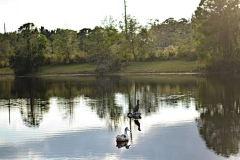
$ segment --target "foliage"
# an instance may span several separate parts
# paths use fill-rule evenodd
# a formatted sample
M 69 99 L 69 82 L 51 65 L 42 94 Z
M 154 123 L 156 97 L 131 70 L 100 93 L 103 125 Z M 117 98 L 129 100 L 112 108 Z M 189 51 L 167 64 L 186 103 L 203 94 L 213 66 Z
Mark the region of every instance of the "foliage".
M 98 69 L 104 72 L 110 72 L 120 70 L 122 66 L 126 65 L 131 61 L 150 61 L 154 60 L 185 59 L 180 56 L 176 57 L 177 49 L 175 53 L 170 53 L 170 59 L 169 57 L 169 53 L 164 51 L 164 49 L 172 45 L 177 48 L 176 44 L 180 45 L 183 53 L 187 52 L 188 45 L 185 44 L 189 42 L 194 43 L 190 35 L 188 42 L 184 42 L 185 38 L 183 35 L 188 35 L 190 33 L 188 24 L 192 23 L 183 18 L 177 21 L 172 18 L 167 19 L 161 23 L 157 20 L 149 26 L 140 26 L 138 22 L 135 18 L 128 15 L 127 18 L 127 33 L 125 33 L 125 24 L 121 20 L 118 24 L 112 17 L 106 18 L 102 21 L 102 26 L 96 26 L 93 30 L 88 28 L 84 28 L 78 32 L 72 30 L 66 29 L 46 30 L 43 26 L 38 30 L 33 23 L 26 23 L 19 28 L 19 32 L 0 34 L 0 66 L 9 66 L 9 58 L 11 61 L 11 67 L 16 69 L 16 74 L 25 74 L 39 71 L 41 65 L 56 64 L 54 65 L 80 63 L 93 63 L 99 65 Z M 23 63 L 25 64 L 20 67 L 17 66 Z M 42 47 L 39 43 L 45 44 Z M 117 28 L 118 26 L 120 29 L 120 33 Z M 188 58 L 191 55 L 186 54 Z M 25 70 L 21 72 L 17 70 Z M 22 62 L 15 62 L 19 60 Z
M 15 32 L 11 33 L 0 34 L 0 67 L 5 67 L 9 66 L 9 57 L 13 55 L 14 55 L 14 51 L 16 43 L 17 37 Z
M 48 41 L 45 35 L 39 34 L 38 30 L 35 28 L 33 23 L 27 23 L 25 24 L 19 28 L 19 36 L 17 41 L 16 50 L 16 54 L 11 56 L 9 59 L 9 61 L 11 69 L 13 69 L 16 76 L 26 75 L 27 74 L 40 71 L 40 67 L 44 64 L 45 57 L 45 53 L 47 49 L 47 48 Z
M 239 59 L 239 42 L 238 40 L 240 20 L 239 10 L 239 0 L 228 0 L 224 1 L 220 0 L 201 0 L 200 4 L 195 12 L 195 16 L 194 17 L 197 29 L 198 32 L 202 34 L 198 41 L 196 49 L 199 58 L 207 60 L 208 66 L 209 71 L 217 72 L 221 71 L 222 72 L 227 72 L 228 70 L 227 65 L 234 59 Z M 236 70 L 239 68 L 233 68 L 230 70 Z M 219 67 L 222 68 L 219 71 Z
M 179 19 L 178 21 L 171 17 L 162 22 L 150 19 L 148 25 L 144 26 L 139 25 L 138 20 L 128 14 L 126 18 L 127 24 L 122 21 L 118 22 L 111 17 L 103 19 L 101 26 L 97 26 L 93 29 L 87 28 L 82 28 L 79 32 L 68 29 L 58 29 L 49 31 L 42 26 L 39 30 L 31 23 L 25 24 L 19 28 L 19 32 L 0 34 L 0 67 L 4 67 L 9 65 L 21 74 L 25 74 L 39 71 L 42 64 L 48 65 L 51 64 L 58 65 L 63 64 L 86 63 L 92 63 L 97 65 L 96 72 L 101 73 L 117 71 L 132 61 L 151 61 L 158 60 L 162 61 L 171 60 L 186 60 L 190 61 L 203 60 L 207 62 L 206 70 L 213 72 L 223 72 L 238 73 L 238 63 L 240 58 L 239 37 L 239 26 L 240 20 L 238 4 L 239 0 L 229 0 L 225 1 L 217 0 L 201 0 L 199 6 L 190 20 L 183 18 Z M 24 62 L 23 66 L 19 67 L 17 66 Z M 23 73 L 19 71 L 22 67 Z M 15 62 L 19 60 L 23 62 Z
M 164 49 L 164 57 L 168 58 L 168 59 L 172 60 L 177 59 L 175 57 L 177 56 L 178 52 L 177 51 L 177 47 L 175 47 L 172 45 L 169 46 Z
M 108 23 L 106 17 L 104 22 L 103 20 L 103 22 L 104 28 L 99 26 L 95 27 L 84 41 L 84 48 L 88 55 L 87 60 L 89 62 L 97 64 L 96 73 L 101 74 L 105 72 L 114 71 L 119 69 L 121 65 L 118 64 L 120 60 L 118 57 L 119 52 L 118 49 L 118 44 L 120 37 L 116 28 L 115 29 L 114 20 L 110 17 Z
M 79 52 L 78 48 L 77 33 L 76 31 L 65 29 L 57 29 L 56 34 L 51 35 L 50 39 L 52 46 L 53 54 L 61 57 L 64 56 L 64 63 L 68 64 L 69 62 L 70 64 L 70 55 L 73 55 Z
M 209 77 L 205 83 L 199 83 L 197 95 L 198 95 L 198 103 L 195 108 L 200 112 L 200 117 L 197 121 L 199 133 L 203 140 L 205 141 L 206 147 L 213 151 L 218 155 L 223 156 L 227 158 L 238 153 L 239 151 L 239 143 L 240 139 L 239 134 L 239 127 L 240 117 L 239 110 L 240 106 L 239 87 L 239 78 L 230 77 L 221 77 L 221 78 L 212 76 L 214 77 Z

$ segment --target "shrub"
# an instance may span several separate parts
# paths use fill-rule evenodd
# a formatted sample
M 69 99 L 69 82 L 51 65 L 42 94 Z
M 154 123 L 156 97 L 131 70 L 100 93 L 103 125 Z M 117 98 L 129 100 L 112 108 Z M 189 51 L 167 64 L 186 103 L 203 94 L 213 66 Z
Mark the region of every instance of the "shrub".
M 206 70 L 209 72 L 213 73 L 230 74 L 240 74 L 240 59 L 224 59 L 218 60 L 220 59 L 211 58 L 208 62 L 206 66 Z
M 101 75 L 101 74 L 109 72 L 114 72 L 120 70 L 122 66 L 121 60 L 117 57 L 115 56 L 109 59 L 105 59 L 100 62 L 97 66 L 95 70 L 96 73 Z
M 75 63 L 84 63 L 88 60 L 87 59 L 86 53 L 82 52 L 83 53 L 77 53 L 75 56 Z
M 173 45 L 171 45 L 167 47 L 163 50 L 158 50 L 156 54 L 155 53 L 155 57 L 159 59 L 160 60 L 172 60 L 176 59 L 178 53 L 177 49 L 178 48 L 173 46 Z
M 162 61 L 167 60 L 168 57 L 165 55 L 164 50 L 158 50 L 156 56 L 158 59 Z

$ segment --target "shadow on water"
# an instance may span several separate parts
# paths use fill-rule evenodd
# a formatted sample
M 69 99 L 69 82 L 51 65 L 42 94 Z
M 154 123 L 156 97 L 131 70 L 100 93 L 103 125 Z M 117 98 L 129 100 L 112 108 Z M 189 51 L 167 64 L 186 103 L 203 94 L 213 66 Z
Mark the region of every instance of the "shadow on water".
M 36 127 L 40 126 L 44 116 L 49 111 L 50 107 L 49 100 L 54 97 L 63 99 L 57 103 L 64 103 L 62 110 L 65 113 L 61 115 L 63 119 L 72 119 L 77 102 L 73 100 L 77 97 L 81 96 L 87 99 L 87 106 L 96 113 L 99 118 L 106 119 L 106 124 L 110 130 L 118 128 L 121 119 L 129 123 L 130 130 L 132 130 L 132 121 L 127 117 L 127 113 L 132 112 L 137 100 L 140 99 L 140 105 L 139 112 L 143 114 L 143 119 L 157 112 L 161 106 L 166 106 L 174 108 L 178 106 L 181 101 L 182 107 L 189 108 L 192 100 L 196 101 L 196 109 L 200 113 L 200 117 L 196 120 L 199 133 L 203 140 L 206 144 L 207 148 L 224 157 L 228 157 L 239 153 L 240 131 L 239 122 L 240 124 L 240 116 L 239 112 L 240 106 L 240 88 L 239 79 L 221 78 L 211 78 L 200 76 L 194 76 L 190 75 L 184 76 L 173 75 L 169 76 L 129 76 L 124 77 L 118 76 L 96 77 L 91 76 L 81 77 L 60 77 L 30 78 L 22 78 L 18 79 L 10 78 L 4 78 L 0 79 L 0 105 L 9 109 L 9 123 L 11 123 L 10 113 L 12 107 L 19 107 L 22 119 L 25 125 L 29 127 Z M 123 147 L 130 148 L 129 144 L 122 143 L 115 145 L 120 148 Z M 138 131 L 141 131 L 139 120 L 135 119 L 133 124 L 138 127 Z M 132 140 L 132 132 L 130 134 Z

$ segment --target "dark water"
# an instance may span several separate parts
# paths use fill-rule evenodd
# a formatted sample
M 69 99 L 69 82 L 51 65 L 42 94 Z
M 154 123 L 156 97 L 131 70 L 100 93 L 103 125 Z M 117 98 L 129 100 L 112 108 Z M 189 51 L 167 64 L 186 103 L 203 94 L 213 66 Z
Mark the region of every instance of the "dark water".
M 128 76 L 119 76 L 97 77 L 92 76 L 27 78 L 15 79 L 10 77 L 0 78 L 0 159 L 143 159 L 182 160 L 191 159 L 198 160 L 239 159 L 240 125 L 240 116 L 239 111 L 240 103 L 240 79 L 228 77 L 222 78 L 207 77 L 198 75 L 154 75 Z M 124 133 L 124 127 L 129 127 L 131 131 L 127 133 L 131 140 L 127 143 L 116 143 L 116 135 Z M 139 98 L 140 106 L 139 112 L 142 113 L 141 119 L 131 119 L 127 117 L 127 113 L 132 112 Z

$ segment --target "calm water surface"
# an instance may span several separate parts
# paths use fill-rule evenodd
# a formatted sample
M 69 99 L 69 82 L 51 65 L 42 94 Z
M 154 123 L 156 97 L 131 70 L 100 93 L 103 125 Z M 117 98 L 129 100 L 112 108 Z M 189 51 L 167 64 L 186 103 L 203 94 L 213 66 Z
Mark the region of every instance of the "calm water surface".
M 26 78 L 15 79 L 10 77 L 0 78 L 0 159 L 139 159 L 184 160 L 188 159 L 199 160 L 239 159 L 240 126 L 240 116 L 239 112 L 240 102 L 240 78 L 218 78 L 195 75 L 136 75 L 128 76 L 119 76 L 97 77 L 92 76 L 58 77 Z M 116 143 L 116 135 L 124 133 L 124 127 L 128 127 L 132 130 L 128 133 L 131 140 L 127 143 Z M 141 102 L 139 111 L 142 115 L 141 119 L 131 119 L 127 117 L 127 113 L 132 112 L 138 98 Z

